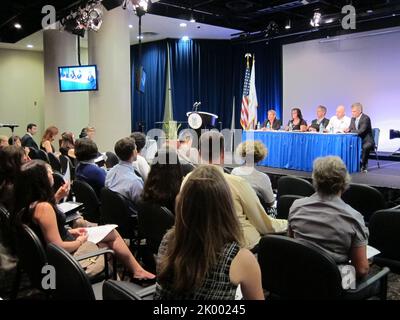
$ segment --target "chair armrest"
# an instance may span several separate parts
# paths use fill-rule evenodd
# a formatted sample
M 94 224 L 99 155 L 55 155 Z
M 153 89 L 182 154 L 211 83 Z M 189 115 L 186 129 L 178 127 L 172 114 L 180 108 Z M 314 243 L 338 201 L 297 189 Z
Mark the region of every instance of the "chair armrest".
M 156 285 L 154 284 L 150 286 L 144 288 L 136 284 L 124 281 L 107 280 L 109 281 L 104 282 L 103 287 L 103 297 L 106 301 L 107 299 L 114 300 L 143 300 L 147 298 L 152 298 L 153 295 L 156 289 Z
M 113 256 L 114 256 L 114 251 L 110 249 L 102 249 L 89 253 L 85 254 L 75 257 L 76 260 L 79 261 L 87 259 L 93 257 L 101 255 L 105 255 L 110 254 Z
M 368 276 L 359 283 L 357 284 L 357 288 L 355 289 L 351 289 L 346 292 L 351 293 L 356 293 L 360 292 L 365 289 L 369 286 L 378 281 L 382 279 L 382 280 L 387 281 L 387 275 L 389 274 L 390 270 L 389 268 L 385 267 L 384 268 L 375 274 Z

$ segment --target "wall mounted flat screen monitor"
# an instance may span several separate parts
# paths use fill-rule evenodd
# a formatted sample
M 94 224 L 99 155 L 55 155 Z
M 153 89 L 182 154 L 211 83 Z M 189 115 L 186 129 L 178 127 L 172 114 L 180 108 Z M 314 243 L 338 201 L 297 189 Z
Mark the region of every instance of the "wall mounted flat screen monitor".
M 139 67 L 136 72 L 136 88 L 139 92 L 143 93 L 145 92 L 146 78 L 146 73 L 143 67 Z
M 58 68 L 59 74 L 59 84 L 60 92 L 83 91 L 94 91 L 98 90 L 97 73 L 97 65 L 87 65 L 85 66 L 63 66 Z

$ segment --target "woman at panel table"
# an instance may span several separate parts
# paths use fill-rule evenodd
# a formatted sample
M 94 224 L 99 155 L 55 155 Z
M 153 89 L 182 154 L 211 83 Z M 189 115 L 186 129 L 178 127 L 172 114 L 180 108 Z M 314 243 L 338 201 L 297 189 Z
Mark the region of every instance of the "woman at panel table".
M 268 113 L 268 119 L 266 120 L 265 121 L 263 125 L 263 130 L 279 130 L 281 126 L 281 122 L 280 120 L 276 118 L 276 114 L 275 110 L 269 110 Z
M 307 124 L 305 120 L 304 120 L 300 109 L 298 108 L 293 108 L 291 111 L 292 118 L 288 123 L 288 124 L 285 129 L 287 131 L 299 131 L 306 132 L 307 130 Z

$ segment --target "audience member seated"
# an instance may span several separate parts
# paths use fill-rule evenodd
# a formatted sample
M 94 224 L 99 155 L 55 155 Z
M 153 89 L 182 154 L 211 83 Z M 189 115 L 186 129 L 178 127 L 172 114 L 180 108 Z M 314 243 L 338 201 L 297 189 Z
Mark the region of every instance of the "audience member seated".
M 71 132 L 66 132 L 62 133 L 61 138 L 59 141 L 59 150 L 61 154 L 69 158 L 74 166 L 76 166 L 77 159 L 76 161 L 76 159 L 74 146 L 75 142 L 74 134 Z
M 98 155 L 98 149 L 96 144 L 90 139 L 82 138 L 75 141 L 75 155 L 78 161 L 78 164 L 75 171 L 75 175 L 77 179 L 82 180 L 88 183 L 94 190 L 99 198 L 101 189 L 105 186 L 106 170 L 96 165 L 94 161 Z
M 312 122 L 310 126 L 308 127 L 308 131 L 315 132 L 324 132 L 329 123 L 329 119 L 326 118 L 327 108 L 324 106 L 320 105 L 317 109 L 317 119 L 312 120 Z
M 8 137 L 3 135 L 0 135 L 0 149 L 4 147 L 9 146 L 8 139 Z
M 133 167 L 138 171 L 144 181 L 146 181 L 148 174 L 150 170 L 150 167 L 145 158 L 140 154 L 143 148 L 145 147 L 146 143 L 146 137 L 143 133 L 139 132 L 135 132 L 131 134 L 131 137 L 135 140 L 137 153 L 137 157 L 134 161 L 133 163 Z
M 40 148 L 42 150 L 46 152 L 47 153 L 54 153 L 55 151 L 55 149 L 52 143 L 55 139 L 58 133 L 58 128 L 54 126 L 51 126 L 46 129 L 41 141 Z
M 264 144 L 260 141 L 247 141 L 242 143 L 238 146 L 236 151 L 239 156 L 243 158 L 245 162 L 244 166 L 234 168 L 231 173 L 233 175 L 239 176 L 247 180 L 256 192 L 261 195 L 265 202 L 271 206 L 275 203 L 275 197 L 272 188 L 271 182 L 267 174 L 262 173 L 255 168 L 256 164 L 264 159 L 267 155 L 267 149 Z
M 189 165 L 193 168 L 195 168 L 197 164 L 198 166 L 199 160 L 199 154 L 197 149 L 192 147 L 193 138 L 191 132 L 189 131 L 184 131 L 180 133 L 178 140 L 178 147 L 177 151 L 180 163 L 184 165 Z M 192 133 L 196 134 L 195 132 Z
M 327 132 L 338 133 L 343 133 L 350 125 L 351 119 L 345 115 L 345 106 L 341 105 L 337 107 L 336 111 L 336 115 L 331 118 L 328 125 L 326 129 Z
M 201 166 L 193 171 L 182 188 L 177 200 L 175 225 L 164 237 L 159 249 L 157 260 L 157 281 L 154 299 L 178 300 L 234 300 L 237 288 L 240 283 L 243 298 L 249 300 L 264 299 L 261 282 L 261 270 L 255 257 L 249 250 L 242 248 L 243 236 L 238 219 L 235 214 L 231 193 L 222 173 L 216 166 Z
M 172 212 L 175 212 L 175 199 L 180 190 L 183 177 L 182 173 L 182 169 L 175 149 L 160 149 L 156 155 L 149 174 L 144 186 L 142 197 L 142 201 L 166 207 Z
M 54 194 L 52 190 L 53 178 L 51 171 L 51 167 L 42 161 L 38 160 L 33 160 L 23 165 L 17 180 L 16 188 L 17 202 L 20 209 L 26 209 L 19 211 L 22 213 L 18 220 L 22 223 L 29 225 L 40 237 L 46 243 L 52 243 L 61 247 L 72 254 L 87 242 L 88 236 L 86 229 L 82 228 L 74 229 L 67 229 L 65 226 L 65 216 L 61 215 L 56 208 Z M 154 275 L 144 270 L 134 257 L 125 243 L 116 230 L 113 230 L 102 240 L 97 245 L 101 248 L 108 248 L 112 249 L 134 278 L 147 279 L 156 277 Z M 57 275 L 60 276 L 69 276 L 67 275 Z
M 132 209 L 132 214 L 135 212 L 133 204 L 139 202 L 141 194 L 143 190 L 143 181 L 135 173 L 134 167 L 132 166 L 132 162 L 136 160 L 137 155 L 135 141 L 132 137 L 124 138 L 116 142 L 114 150 L 120 160 L 118 164 L 113 167 L 107 174 L 105 182 L 105 186 L 112 191 L 119 193 L 131 202 Z
M 79 136 L 80 140 L 82 138 L 87 138 L 94 141 L 95 133 L 95 128 L 89 126 L 82 129 L 80 134 Z
M 37 150 L 40 148 L 34 140 L 33 137 L 37 132 L 37 125 L 32 123 L 31 123 L 27 125 L 27 132 L 22 138 L 21 143 L 22 141 L 22 146 L 25 147 L 32 148 Z
M 282 125 L 281 121 L 276 117 L 276 111 L 274 110 L 269 110 L 268 113 L 268 117 L 265 121 L 263 125 L 263 130 L 280 130 L 280 129 Z
M 307 123 L 303 118 L 301 110 L 298 108 L 294 108 L 291 110 L 291 114 L 292 118 L 288 123 L 287 127 L 284 129 L 287 131 L 300 131 L 304 132 L 307 131 Z
M 8 140 L 8 144 L 10 145 L 14 145 L 20 147 L 22 146 L 21 139 L 19 136 L 15 135 L 11 136 L 10 136 Z
M 245 245 L 246 248 L 253 249 L 258 243 L 262 235 L 278 232 L 285 232 L 287 228 L 287 220 L 278 219 L 274 219 L 268 216 L 263 207 L 255 191 L 246 180 L 240 177 L 226 173 L 223 174 L 232 193 L 234 204 L 234 208 L 239 220 L 244 235 Z M 220 133 L 215 131 L 211 131 L 202 134 L 200 138 L 200 155 L 202 163 L 207 164 L 213 164 L 218 165 L 219 170 L 223 173 L 224 155 L 224 136 Z M 190 173 L 185 179 L 183 185 L 186 179 L 190 177 Z
M 26 156 L 22 147 L 12 146 L 7 146 L 0 149 L 0 201 L 11 214 L 14 210 L 14 189 L 16 178 L 21 168 L 22 164 L 26 162 Z
M 349 264 L 350 259 L 356 271 L 357 277 L 365 276 L 369 270 L 369 266 L 366 254 L 368 235 L 368 230 L 365 225 L 362 215 L 348 205 L 341 199 L 341 195 L 349 184 L 350 178 L 345 165 L 339 157 L 327 157 L 315 159 L 312 176 L 316 193 L 310 197 L 305 198 L 295 201 L 290 209 L 289 218 L 289 235 L 297 239 L 301 239 L 309 241 L 317 245 L 326 251 L 339 264 Z

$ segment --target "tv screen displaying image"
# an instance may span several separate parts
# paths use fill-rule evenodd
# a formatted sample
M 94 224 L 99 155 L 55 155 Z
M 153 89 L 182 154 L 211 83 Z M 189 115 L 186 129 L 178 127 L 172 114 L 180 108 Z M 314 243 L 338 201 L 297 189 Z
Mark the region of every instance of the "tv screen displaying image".
M 146 77 L 146 73 L 143 67 L 139 67 L 136 72 L 136 88 L 139 92 L 144 93 L 145 91 Z
M 59 82 L 60 92 L 83 91 L 94 91 L 98 90 L 97 73 L 97 69 L 96 65 L 88 65 L 86 66 L 67 66 L 59 67 Z

